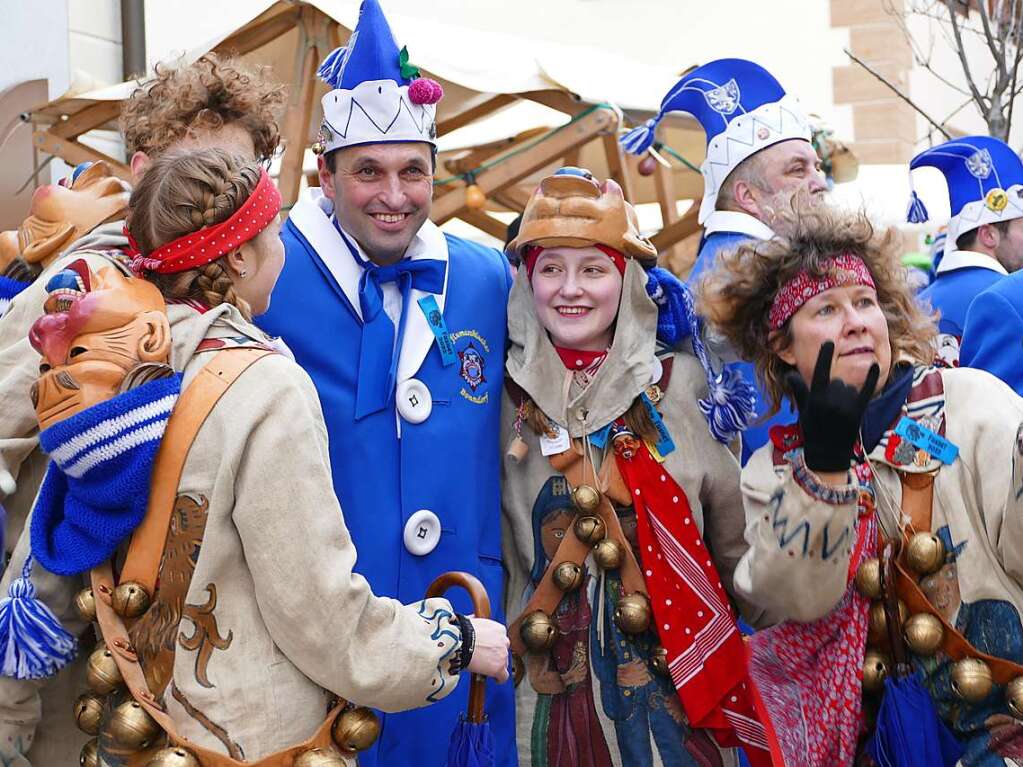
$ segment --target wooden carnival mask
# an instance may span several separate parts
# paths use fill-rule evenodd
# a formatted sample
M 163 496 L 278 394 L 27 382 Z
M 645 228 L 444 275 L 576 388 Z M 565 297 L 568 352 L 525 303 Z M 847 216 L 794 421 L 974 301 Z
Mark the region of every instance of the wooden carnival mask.
M 47 286 L 48 297 L 44 305 L 46 313 L 35 322 L 29 333 L 30 343 L 42 356 L 39 378 L 32 388 L 31 394 L 41 429 L 148 381 L 173 374 L 169 363 L 171 337 L 164 299 L 156 287 L 145 280 L 125 276 L 112 266 L 93 272 L 84 260 L 78 260 L 51 278 Z
M 104 222 L 123 218 L 130 194 L 119 179 L 111 175 L 107 164 L 101 161 L 95 163 L 80 173 L 69 186 L 56 184 L 40 186 L 33 195 L 29 215 L 18 229 L 0 232 L 0 273 L 23 280 L 33 279 L 73 242 Z
M 582 247 L 599 244 L 613 248 L 626 256 L 648 261 L 656 258 L 656 250 L 650 241 L 639 234 L 635 211 L 625 199 L 621 187 L 610 178 L 599 185 L 588 172 L 572 168 L 563 170 L 544 179 L 526 205 L 518 236 L 507 247 L 512 251 L 519 251 L 527 245 L 536 245 L 548 248 L 565 246 Z

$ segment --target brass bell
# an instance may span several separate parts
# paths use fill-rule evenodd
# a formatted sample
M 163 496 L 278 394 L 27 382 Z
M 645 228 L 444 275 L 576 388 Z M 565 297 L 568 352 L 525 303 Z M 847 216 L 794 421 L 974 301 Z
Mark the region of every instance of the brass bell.
M 76 595 L 74 603 L 77 611 L 83 621 L 90 623 L 96 620 L 96 613 L 95 598 L 91 587 L 82 590 Z
M 316 748 L 305 752 L 296 757 L 293 762 L 293 767 L 347 767 L 348 762 L 344 757 L 333 750 L 328 748 Z
M 944 629 L 940 620 L 935 616 L 929 613 L 919 613 L 910 617 L 904 624 L 903 631 L 906 642 L 910 649 L 915 653 L 922 656 L 931 656 L 941 647 L 944 637 Z
M 577 518 L 574 524 L 574 533 L 579 540 L 586 545 L 593 546 L 606 537 L 606 528 L 604 523 L 599 517 L 588 515 Z
M 868 639 L 871 643 L 876 644 L 888 640 L 887 627 L 887 616 L 882 602 L 874 602 L 870 608 L 868 626 Z M 902 600 L 898 600 L 899 623 L 904 625 L 908 618 L 908 611 L 905 604 Z
M 1006 702 L 1011 714 L 1018 719 L 1023 719 L 1023 676 L 1013 678 L 1007 685 L 1005 692 Z
M 669 676 L 670 674 L 668 663 L 667 651 L 663 646 L 657 645 L 652 650 L 650 658 L 650 666 L 657 672 L 665 676 Z
M 536 610 L 525 617 L 520 626 L 520 635 L 527 648 L 532 652 L 538 653 L 546 651 L 553 645 L 556 637 L 556 628 L 551 618 L 541 610 Z
M 141 584 L 134 582 L 128 582 L 118 585 L 114 590 L 111 601 L 112 609 L 122 618 L 136 618 L 144 614 L 148 609 L 151 603 L 150 595 Z
M 651 607 L 648 599 L 643 593 L 635 592 L 620 598 L 614 613 L 614 619 L 616 624 L 623 633 L 634 635 L 646 631 L 650 624 L 651 616 Z
M 117 706 L 110 719 L 109 726 L 110 735 L 120 745 L 127 749 L 136 751 L 144 749 L 151 745 L 153 740 L 162 732 L 161 727 L 137 701 L 129 700 Z
M 571 498 L 574 505 L 577 510 L 583 513 L 591 513 L 597 509 L 600 504 L 601 496 L 599 492 L 592 486 L 583 484 L 574 488 L 571 493 Z
M 553 572 L 552 579 L 554 583 L 561 591 L 566 592 L 572 591 L 578 588 L 583 582 L 583 570 L 577 563 L 566 561 L 557 565 Z
M 599 567 L 604 570 L 611 570 L 618 569 L 621 565 L 624 554 L 623 548 L 616 540 L 609 538 L 604 538 L 595 545 L 592 550 L 594 560 Z
M 867 692 L 876 693 L 884 689 L 884 683 L 889 673 L 889 662 L 887 656 L 875 651 L 868 651 L 865 655 L 863 669 L 862 687 Z
M 951 685 L 954 692 L 965 701 L 972 703 L 976 703 L 986 698 L 992 689 L 993 681 L 990 668 L 981 660 L 974 658 L 964 658 L 954 664 L 951 674 Z
M 854 581 L 856 587 L 860 594 L 871 599 L 879 599 L 881 596 L 881 572 L 880 563 L 877 558 L 871 558 L 864 561 L 857 570 Z
M 146 767 L 200 767 L 200 763 L 194 755 L 182 747 L 164 748 L 157 752 L 147 764 Z
M 346 710 L 336 717 L 331 728 L 331 737 L 335 744 L 342 752 L 351 754 L 366 750 L 377 740 L 380 732 L 380 722 L 375 713 L 366 707 L 354 707 Z
M 98 738 L 92 738 L 84 745 L 80 753 L 79 763 L 81 767 L 99 767 Z
M 945 561 L 946 553 L 944 545 L 938 536 L 929 532 L 921 532 L 913 535 L 908 542 L 906 554 L 907 562 L 912 570 L 921 575 L 927 575 L 935 572 L 941 568 Z
M 102 719 L 104 705 L 104 701 L 102 697 L 93 693 L 84 693 L 76 699 L 73 709 L 73 713 L 77 726 L 88 735 L 98 735 Z
M 522 659 L 519 655 L 512 653 L 512 673 L 514 684 L 517 687 L 524 676 L 525 672 L 525 665 Z
M 118 688 L 123 684 L 123 678 L 111 652 L 101 643 L 89 657 L 87 664 L 87 684 L 92 691 L 101 695 L 109 694 Z

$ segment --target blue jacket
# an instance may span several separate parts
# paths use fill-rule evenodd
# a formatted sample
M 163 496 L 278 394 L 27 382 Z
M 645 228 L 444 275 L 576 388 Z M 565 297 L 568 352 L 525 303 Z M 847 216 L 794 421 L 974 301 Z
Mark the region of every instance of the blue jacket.
M 997 262 L 987 256 L 966 251 L 953 251 L 944 258 L 933 283 L 918 294 L 920 301 L 928 303 L 933 310 L 940 311 L 939 332 L 959 338 L 963 337 L 968 308 L 975 297 L 1001 279 L 1005 273 L 994 268 Z
M 798 418 L 787 400 L 783 402 L 781 410 L 767 420 L 763 420 L 770 410 L 769 400 L 756 377 L 753 364 L 746 362 L 729 363 L 728 368 L 737 371 L 747 381 L 753 385 L 757 392 L 756 413 L 749 428 L 742 435 L 742 445 L 741 460 L 744 466 L 751 455 L 760 447 L 769 441 L 769 429 L 776 424 L 791 424 Z M 688 284 L 694 284 L 703 272 L 713 267 L 714 261 L 719 253 L 736 247 L 743 242 L 755 238 L 746 232 L 728 231 L 708 231 L 703 240 L 698 255 L 688 279 Z M 711 224 L 716 213 L 706 223 Z
M 482 371 L 457 359 L 446 367 L 413 292 L 410 297 L 397 381 L 415 378 L 429 390 L 433 409 L 421 424 L 400 417 L 394 405 L 356 421 L 354 417 L 361 326 L 355 262 L 315 200 L 319 190 L 302 196 L 281 232 L 287 259 L 268 312 L 257 320 L 266 332 L 281 337 L 317 386 L 327 428 L 334 487 L 359 555 L 355 570 L 365 576 L 376 594 L 409 603 L 422 599 L 429 584 L 444 571 L 460 570 L 475 574 L 487 588 L 494 619 L 503 621 L 504 586 L 501 560 L 499 423 L 510 274 L 503 256 L 497 251 L 442 234 L 428 222 L 422 231 L 430 234 L 434 250 L 448 251 L 446 292 L 436 296 L 456 353 L 474 348 L 473 363 L 482 361 Z M 382 732 L 377 744 L 359 757 L 361 767 L 444 767 L 450 735 L 466 705 L 469 681 L 465 676 L 454 693 L 436 704 L 400 714 L 381 714 Z M 488 686 L 486 708 L 495 737 L 499 766 L 517 765 L 512 684 Z M 423 555 L 412 553 L 404 542 L 406 521 L 423 508 L 439 517 L 440 535 L 436 548 Z M 457 590 L 448 595 L 459 613 L 472 613 L 468 599 Z
M 983 369 L 999 378 L 1023 397 L 1023 271 L 1019 271 L 1000 280 L 975 298 L 967 311 L 961 348 L 960 365 Z

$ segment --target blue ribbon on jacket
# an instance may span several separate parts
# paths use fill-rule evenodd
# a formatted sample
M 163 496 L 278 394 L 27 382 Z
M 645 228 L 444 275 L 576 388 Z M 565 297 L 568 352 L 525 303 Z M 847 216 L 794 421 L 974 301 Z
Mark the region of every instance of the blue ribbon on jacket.
M 343 232 L 335 218 L 333 223 L 352 256 L 363 269 L 359 284 L 359 296 L 363 325 L 362 337 L 360 346 L 355 419 L 360 419 L 383 410 L 389 405 L 395 389 L 398 362 L 403 339 L 411 289 L 415 288 L 428 293 L 439 294 L 443 292 L 447 264 L 444 260 L 430 259 L 410 260 L 404 259 L 392 265 L 380 266 L 360 257 L 357 249 Z M 395 342 L 395 326 L 384 310 L 382 284 L 396 281 L 401 293 L 403 303 Z

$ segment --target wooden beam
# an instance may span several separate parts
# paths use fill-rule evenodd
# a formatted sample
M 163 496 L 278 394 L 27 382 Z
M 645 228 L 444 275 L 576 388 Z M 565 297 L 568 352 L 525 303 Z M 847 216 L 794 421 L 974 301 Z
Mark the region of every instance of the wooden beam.
M 301 66 L 297 69 L 296 78 L 290 89 L 291 97 L 281 133 L 285 143 L 285 150 L 277 183 L 285 206 L 291 206 L 298 199 L 301 184 L 303 160 L 311 121 L 316 89 L 316 70 L 322 53 L 315 44 L 306 44 L 311 40 L 316 40 L 315 26 L 327 19 L 319 11 L 310 6 L 302 6 L 301 11 L 299 45 L 304 47 Z
M 89 106 L 72 115 L 68 119 L 55 122 L 49 130 L 54 135 L 71 140 L 91 130 L 99 128 L 111 120 L 116 119 L 120 114 L 123 101 L 102 101 Z
M 583 102 L 576 96 L 565 91 L 553 90 L 533 91 L 518 94 L 521 98 L 535 102 L 564 113 L 574 117 L 589 109 L 593 105 Z
M 476 183 L 485 194 L 503 190 L 532 173 L 555 161 L 573 149 L 605 133 L 614 133 L 619 119 L 613 109 L 599 108 L 580 118 L 575 122 L 555 130 L 547 139 L 476 175 Z M 461 213 L 465 207 L 465 184 L 460 184 L 450 191 L 435 199 L 432 208 L 431 219 L 438 225 Z
M 458 218 L 491 236 L 499 240 L 503 243 L 506 238 L 508 225 L 496 218 L 484 212 L 466 208 L 458 214 Z
M 538 127 L 521 132 L 514 136 L 474 147 L 466 153 L 457 157 L 444 161 L 445 168 L 453 175 L 459 175 L 474 170 L 490 158 L 537 137 L 547 133 L 552 129 L 548 127 Z
M 516 101 L 516 97 L 509 94 L 499 94 L 461 113 L 439 122 L 437 126 L 437 136 L 442 136 L 475 121 L 500 109 Z
M 490 198 L 501 205 L 511 210 L 522 213 L 530 197 L 530 196 L 514 186 L 490 194 Z
M 683 216 L 673 223 L 665 227 L 650 238 L 659 253 L 663 252 L 672 246 L 699 230 L 698 215 L 701 201 L 697 198 Z
M 265 20 L 243 28 L 234 33 L 216 45 L 212 50 L 219 54 L 235 54 L 241 56 L 259 48 L 293 29 L 309 6 L 305 6 L 290 8 L 282 5 L 282 9 L 278 14 L 270 16 Z
M 679 219 L 673 172 L 670 167 L 665 167 L 657 161 L 654 174 L 654 183 L 662 220 L 662 230 L 668 227 Z M 667 247 L 664 254 L 670 260 L 674 255 L 674 247 Z
M 36 149 L 63 159 L 69 165 L 74 166 L 87 161 L 103 161 L 107 163 L 112 173 L 128 183 L 132 183 L 132 176 L 129 166 L 94 149 L 75 141 L 71 141 L 55 135 L 45 130 L 36 130 L 33 134 L 33 144 Z
M 621 186 L 626 200 L 634 200 L 633 186 L 624 157 L 622 148 L 618 141 L 616 132 L 602 135 L 602 140 L 608 165 L 610 176 Z

